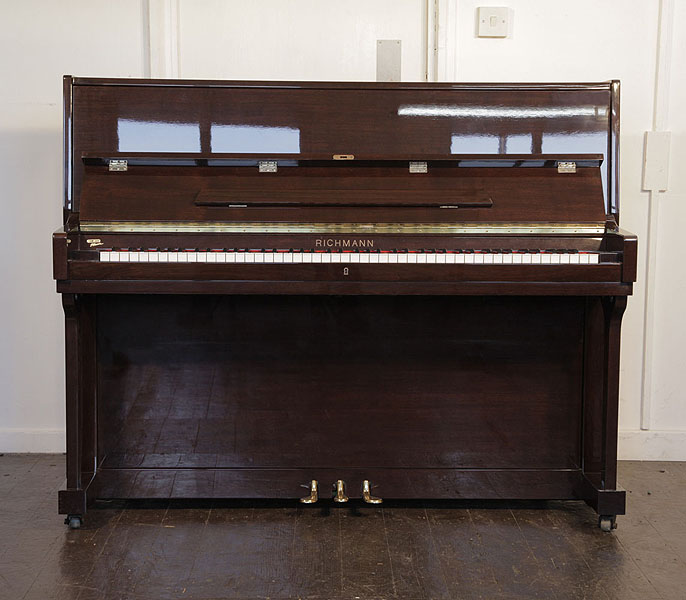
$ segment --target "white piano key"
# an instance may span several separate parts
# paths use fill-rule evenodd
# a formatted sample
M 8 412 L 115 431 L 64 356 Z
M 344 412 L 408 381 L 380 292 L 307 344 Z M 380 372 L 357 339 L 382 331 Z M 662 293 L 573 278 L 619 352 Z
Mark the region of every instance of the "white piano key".
M 580 259 L 580 264 L 589 264 L 590 262 L 590 255 L 588 254 L 581 254 L 579 255 Z
M 502 254 L 494 254 L 493 257 L 493 263 L 496 264 L 503 264 L 504 260 L 504 255 Z
M 266 252 L 268 253 L 264 253 L 264 262 L 267 263 L 274 263 L 276 254 L 272 252 Z
M 464 260 L 465 264 L 475 264 L 475 260 L 476 255 L 472 253 L 468 253 L 464 254 Z
M 378 264 L 380 261 L 380 254 L 376 253 L 371 253 L 370 256 L 370 263 L 373 264 Z
M 110 258 L 111 252 L 109 251 L 103 251 L 99 252 L 99 260 L 102 262 L 110 262 Z
M 427 257 L 427 264 L 436 264 L 437 256 L 435 253 L 430 253 L 426 255 Z
M 183 251 L 181 251 L 177 253 L 178 261 L 180 263 L 188 263 L 188 253 Z
M 534 264 L 540 265 L 542 261 L 542 255 L 540 254 L 532 254 L 531 257 L 531 263 Z
M 282 253 L 281 255 L 284 263 L 287 263 L 292 264 L 294 261 L 294 254 L 290 252 L 286 252 L 288 253 Z
M 532 255 L 527 253 L 521 255 L 522 257 L 522 264 L 532 264 Z
M 438 253 L 434 256 L 436 256 L 436 264 L 445 264 L 446 262 L 446 255 L 443 253 Z
M 397 264 L 398 260 L 398 255 L 395 253 L 390 253 L 388 254 L 389 258 L 389 264 Z
M 207 263 L 208 262 L 207 257 L 208 253 L 206 252 L 197 252 L 197 262 L 203 263 Z
M 416 253 L 410 253 L 406 256 L 408 256 L 408 264 L 416 264 L 418 261 L 418 256 L 420 256 Z
M 570 260 L 570 264 L 580 264 L 580 255 L 578 254 L 571 254 L 570 256 L 569 254 Z
M 550 257 L 550 263 L 553 264 L 560 264 L 560 254 L 551 254 Z
M 127 251 L 121 251 L 120 254 L 120 262 L 129 262 L 129 254 L 131 254 Z
M 551 255 L 547 253 L 546 253 L 539 255 L 541 264 L 551 264 Z
M 312 262 L 315 263 L 322 263 L 322 258 L 323 254 L 319 253 L 312 253 Z
M 466 255 L 462 253 L 458 253 L 453 255 L 455 260 L 455 264 L 464 264 Z
M 163 263 L 169 262 L 168 261 L 168 253 L 166 252 L 159 252 L 158 255 L 158 262 Z
M 483 264 L 484 262 L 484 255 L 480 253 L 476 253 L 472 255 L 474 258 L 474 264 Z
M 349 255 L 351 264 L 352 263 L 359 263 L 360 261 L 360 255 L 357 253 L 350 253 Z
M 362 263 L 369 264 L 371 260 L 370 257 L 371 257 L 370 253 L 362 253 L 358 256 L 360 256 L 360 262 Z
M 299 264 L 303 262 L 303 254 L 301 253 L 293 253 L 292 258 L 293 258 L 292 262 L 295 263 Z
M 197 253 L 193 251 L 191 252 L 187 252 L 187 262 L 190 263 L 196 263 L 198 262 L 197 257 Z
M 494 262 L 494 255 L 490 253 L 488 253 L 483 255 L 484 263 L 485 264 L 493 264 Z
M 570 255 L 568 254 L 561 254 L 560 257 L 560 264 L 570 264 Z
M 244 252 L 239 254 L 243 254 L 243 258 L 242 262 L 247 263 L 254 263 L 255 261 L 255 253 L 249 252 Z
M 237 262 L 236 255 L 237 257 L 237 252 L 227 252 L 225 256 L 225 262 L 228 263 L 235 263 Z
M 223 252 L 218 252 L 213 254 L 215 254 L 215 259 L 217 263 L 226 263 L 227 261 L 227 254 L 229 253 Z
M 128 261 L 131 262 L 135 262 L 135 263 L 139 262 L 139 254 L 136 250 L 136 252 L 129 252 Z
M 502 263 L 505 264 L 513 264 L 514 260 L 513 257 L 515 256 L 511 253 L 506 253 L 502 255 Z
M 594 253 L 589 255 L 591 264 L 599 264 L 599 255 L 596 253 Z
M 400 264 L 407 264 L 408 262 L 408 254 L 404 253 L 402 253 L 397 255 L 397 262 Z
M 524 256 L 526 255 L 519 253 L 513 253 L 512 256 L 512 260 L 513 264 L 523 264 L 524 262 Z
M 155 251 L 152 251 L 148 252 L 148 262 L 153 263 L 158 263 L 159 261 L 159 253 Z
M 251 254 L 253 258 L 252 262 L 257 263 L 263 263 L 264 261 L 264 253 L 262 252 L 252 252 Z
M 177 252 L 169 252 L 168 255 L 168 262 L 173 263 L 178 263 L 179 259 L 179 253 Z
M 212 251 L 207 253 L 207 255 L 206 259 L 207 263 L 216 263 L 217 261 L 217 252 L 212 252 Z

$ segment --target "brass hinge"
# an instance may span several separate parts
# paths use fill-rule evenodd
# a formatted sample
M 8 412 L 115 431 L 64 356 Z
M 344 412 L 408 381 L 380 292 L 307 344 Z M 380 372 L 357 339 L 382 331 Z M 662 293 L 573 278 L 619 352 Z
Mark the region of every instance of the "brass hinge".
M 576 168 L 576 163 L 571 161 L 559 161 L 557 167 L 558 173 L 576 173 L 577 169 Z
M 114 160 L 109 160 L 108 165 L 109 171 L 114 172 L 122 172 L 128 170 L 128 160 L 118 160 L 112 159 Z
M 426 161 L 409 161 L 409 173 L 428 173 L 428 166 Z
M 258 167 L 259 173 L 274 173 L 278 171 L 278 166 L 276 161 L 258 161 Z

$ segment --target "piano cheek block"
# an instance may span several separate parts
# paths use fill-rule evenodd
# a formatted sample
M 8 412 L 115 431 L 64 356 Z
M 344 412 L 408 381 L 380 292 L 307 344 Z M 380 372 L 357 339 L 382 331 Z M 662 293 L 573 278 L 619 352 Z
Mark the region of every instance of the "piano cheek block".
M 80 526 L 87 509 L 97 498 L 279 498 L 303 504 L 381 503 L 382 499 L 583 499 L 598 512 L 601 529 L 611 530 L 624 508 L 624 493 L 616 484 L 620 325 L 636 271 L 636 237 L 617 228 L 616 147 L 619 84 L 433 84 L 431 89 L 401 84 L 326 83 L 178 82 L 77 79 L 65 77 L 65 172 L 72 185 L 65 200 L 64 226 L 53 235 L 54 275 L 64 306 L 66 355 L 67 479 L 58 506 L 72 528 Z M 520 154 L 482 154 L 473 132 L 507 141 L 516 136 L 551 142 Z M 200 148 L 189 152 L 177 135 L 179 122 L 197 130 Z M 584 140 L 602 138 L 609 151 L 600 154 Z M 150 153 L 140 143 L 154 135 L 162 146 Z M 235 152 L 238 133 L 245 152 Z

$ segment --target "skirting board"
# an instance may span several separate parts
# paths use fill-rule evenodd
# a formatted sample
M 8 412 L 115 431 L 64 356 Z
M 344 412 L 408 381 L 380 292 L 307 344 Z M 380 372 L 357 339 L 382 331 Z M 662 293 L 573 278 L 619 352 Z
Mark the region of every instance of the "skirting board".
M 618 456 L 619 460 L 673 461 L 686 461 L 686 431 L 644 430 L 619 431 Z
M 619 460 L 649 460 L 686 461 L 686 431 L 651 431 L 634 430 L 619 432 Z M 63 453 L 65 449 L 65 432 L 60 429 L 22 429 L 0 428 L 0 452 L 15 453 L 33 452 L 38 453 Z
M 64 429 L 31 429 L 9 428 L 0 428 L 0 452 L 11 453 L 64 453 L 66 448 L 65 433 Z

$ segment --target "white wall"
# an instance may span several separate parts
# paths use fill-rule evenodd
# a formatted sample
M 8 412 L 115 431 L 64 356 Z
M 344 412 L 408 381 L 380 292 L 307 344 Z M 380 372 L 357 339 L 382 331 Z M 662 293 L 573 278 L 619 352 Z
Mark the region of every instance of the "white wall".
M 62 315 L 51 278 L 50 233 L 60 222 L 61 182 L 61 74 L 85 76 L 177 76 L 189 78 L 314 79 L 371 80 L 375 77 L 375 39 L 402 39 L 403 79 L 423 80 L 427 66 L 427 46 L 439 45 L 438 56 L 428 55 L 429 73 L 461 81 L 586 81 L 622 79 L 621 191 L 622 226 L 637 233 L 643 250 L 647 228 L 647 193 L 641 190 L 643 132 L 652 128 L 659 8 L 659 0 L 578 0 L 573 3 L 556 3 L 545 0 L 505 0 L 489 3 L 466 0 L 413 0 L 352 0 L 342 3 L 313 0 L 263 0 L 258 3 L 215 0 L 123 0 L 0 1 L 0 72 L 4 84 L 0 92 L 0 173 L 6 229 L 0 255 L 2 281 L 10 292 L 0 296 L 0 313 L 4 320 L 0 342 L 0 451 L 62 451 L 63 443 Z M 686 157 L 686 118 L 680 108 L 686 101 L 686 2 L 676 1 L 669 126 L 672 132 L 672 174 L 669 192 L 660 195 L 658 258 L 650 431 L 640 431 L 644 254 L 640 252 L 639 280 L 625 317 L 622 359 L 620 454 L 625 457 L 686 459 L 686 405 L 680 376 L 686 365 L 680 341 L 686 337 L 686 321 L 679 311 L 686 291 L 686 272 L 679 257 L 681 225 L 686 222 L 686 173 L 677 167 Z M 480 4 L 509 5 L 514 25 L 508 39 L 475 38 L 475 8 Z M 434 23 L 433 8 L 438 6 L 439 19 Z

